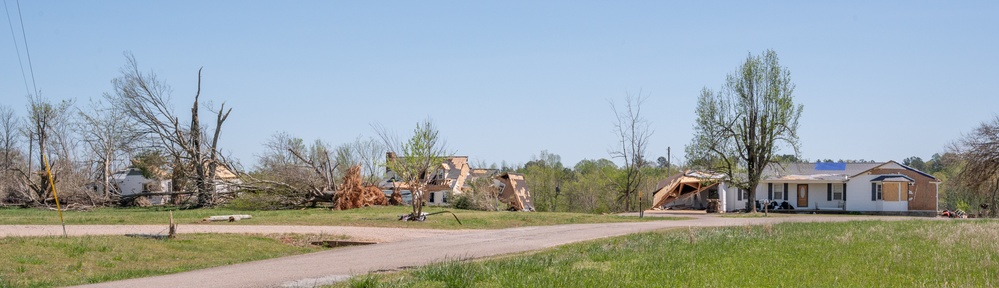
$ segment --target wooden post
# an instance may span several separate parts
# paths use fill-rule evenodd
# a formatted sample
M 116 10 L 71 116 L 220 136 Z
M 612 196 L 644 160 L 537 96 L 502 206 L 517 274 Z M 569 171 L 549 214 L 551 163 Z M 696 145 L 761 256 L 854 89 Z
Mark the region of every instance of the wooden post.
M 176 236 L 176 225 L 173 218 L 172 211 L 169 211 L 169 226 L 168 239 L 174 239 Z

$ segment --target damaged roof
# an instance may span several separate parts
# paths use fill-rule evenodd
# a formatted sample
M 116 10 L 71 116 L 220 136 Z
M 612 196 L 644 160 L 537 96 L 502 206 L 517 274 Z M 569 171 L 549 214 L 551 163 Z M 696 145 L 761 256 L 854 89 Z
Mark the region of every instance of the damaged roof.
M 884 164 L 884 162 L 878 163 L 830 163 L 780 163 L 768 165 L 764 171 L 761 178 L 765 181 L 783 180 L 806 181 L 812 180 L 817 181 L 847 181 L 849 177 L 859 174 Z

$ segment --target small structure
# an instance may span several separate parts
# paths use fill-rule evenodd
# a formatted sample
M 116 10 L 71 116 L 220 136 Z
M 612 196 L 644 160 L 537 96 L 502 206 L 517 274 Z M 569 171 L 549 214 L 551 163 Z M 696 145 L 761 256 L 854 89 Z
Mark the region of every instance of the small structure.
M 525 179 L 522 174 L 514 173 L 504 173 L 494 177 L 499 182 L 499 199 L 508 205 L 510 210 L 521 211 L 535 211 L 530 193 Z

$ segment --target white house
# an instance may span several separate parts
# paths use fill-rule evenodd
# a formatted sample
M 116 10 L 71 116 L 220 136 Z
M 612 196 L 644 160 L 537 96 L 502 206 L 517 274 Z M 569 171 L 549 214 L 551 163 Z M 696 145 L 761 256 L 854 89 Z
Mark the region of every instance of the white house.
M 699 186 L 683 185 L 686 190 L 660 185 L 656 192 L 665 195 L 675 195 L 673 201 L 666 201 L 668 197 L 657 197 L 656 207 L 665 207 L 679 200 L 691 203 L 691 198 L 701 200 L 692 202 L 693 209 L 706 204 L 707 199 L 719 199 L 724 211 L 735 211 L 745 209 L 748 201 L 765 203 L 772 202 L 773 207 L 779 210 L 814 211 L 852 211 L 870 213 L 903 214 L 936 214 L 938 203 L 938 185 L 942 182 L 929 174 L 893 161 L 880 163 L 798 163 L 783 165 L 771 165 L 765 170 L 754 199 L 748 199 L 748 192 L 728 186 L 724 181 L 708 178 L 698 178 Z M 687 178 L 694 177 L 687 171 Z
M 153 179 L 146 178 L 138 168 L 129 168 L 112 174 L 111 179 L 112 184 L 118 187 L 121 196 L 127 196 L 141 193 L 154 192 L 167 192 L 171 190 L 172 180 L 162 180 L 158 181 Z M 155 196 L 149 198 L 152 203 L 158 205 L 164 204 L 167 199 L 163 196 Z

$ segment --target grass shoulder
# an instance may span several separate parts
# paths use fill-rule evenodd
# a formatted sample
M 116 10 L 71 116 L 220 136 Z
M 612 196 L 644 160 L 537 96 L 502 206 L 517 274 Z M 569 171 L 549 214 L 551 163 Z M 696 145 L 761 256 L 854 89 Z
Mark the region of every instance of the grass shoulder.
M 319 208 L 296 210 L 256 211 L 236 210 L 223 208 L 207 209 L 180 209 L 175 207 L 121 208 L 101 208 L 88 211 L 64 211 L 64 218 L 67 225 L 112 225 L 163 224 L 167 222 L 168 211 L 172 211 L 176 222 L 181 224 L 212 225 L 308 225 L 382 227 L 440 229 L 493 229 L 530 226 L 589 223 L 652 221 L 686 219 L 678 217 L 644 218 L 576 213 L 524 212 L 494 212 L 452 209 L 431 207 L 425 208 L 425 212 L 431 213 L 445 210 L 452 211 L 462 221 L 461 225 L 448 213 L 429 216 L 426 222 L 412 222 L 398 221 L 398 216 L 411 212 L 410 207 L 397 206 L 389 207 L 379 206 L 340 211 Z M 45 209 L 0 208 L 0 225 L 59 225 L 59 217 L 56 211 Z M 254 218 L 233 222 L 202 222 L 202 219 L 215 215 L 231 215 L 233 214 L 249 214 Z
M 0 251 L 4 251 L 0 261 L 0 287 L 44 287 L 86 284 L 174 273 L 264 259 L 314 252 L 323 249 L 306 244 L 310 241 L 341 239 L 345 236 L 317 235 L 243 235 L 221 234 L 179 234 L 176 239 L 168 240 L 141 239 L 122 236 L 92 236 L 70 237 L 49 236 L 41 237 L 14 237 L 0 238 Z
M 926 286 L 960 286 L 983 287 L 994 286 L 999 276 L 999 242 L 999 221 L 917 221 L 859 221 L 839 223 L 790 223 L 771 225 L 713 228 L 689 228 L 631 235 L 568 245 L 543 251 L 480 261 L 444 262 L 398 273 L 363 275 L 333 287 L 604 287 L 762 286 L 767 287 L 792 285 L 805 287 Z

